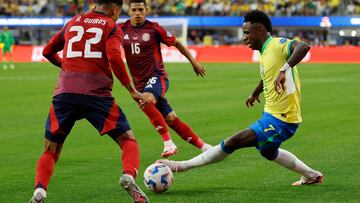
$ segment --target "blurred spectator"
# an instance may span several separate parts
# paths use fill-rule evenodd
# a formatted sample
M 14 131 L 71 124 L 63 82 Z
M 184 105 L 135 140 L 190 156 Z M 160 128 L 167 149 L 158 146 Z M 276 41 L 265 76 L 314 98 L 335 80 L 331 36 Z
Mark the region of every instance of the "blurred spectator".
M 257 9 L 265 11 L 271 15 L 276 16 L 283 16 L 314 15 L 322 16 L 335 15 L 360 15 L 360 0 L 271 0 L 149 0 L 148 3 L 150 10 L 150 15 L 155 16 L 183 15 L 208 16 L 241 16 L 250 10 Z M 95 0 L 0 0 L 0 16 L 36 16 L 40 15 L 45 16 L 72 16 L 89 9 L 93 9 Z M 123 14 L 127 13 L 129 0 L 124 0 Z
M 203 38 L 203 44 L 206 46 L 212 46 L 213 44 L 213 37 L 211 36 L 209 32 L 207 32 L 205 36 Z

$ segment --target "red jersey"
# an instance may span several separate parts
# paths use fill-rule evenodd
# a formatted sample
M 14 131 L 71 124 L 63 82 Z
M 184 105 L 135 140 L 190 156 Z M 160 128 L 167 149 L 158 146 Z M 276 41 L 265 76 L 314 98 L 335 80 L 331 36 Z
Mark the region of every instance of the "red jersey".
M 61 71 L 59 77 L 57 86 L 55 90 L 55 95 L 63 93 L 73 93 L 98 96 L 112 96 L 111 94 L 113 83 L 112 70 L 123 85 L 131 83 L 124 64 L 120 57 L 121 53 L 120 49 L 121 41 L 121 31 L 113 20 L 103 13 L 93 11 L 76 16 L 65 25 L 50 41 L 44 48 L 43 55 L 51 62 L 55 65 L 61 67 Z M 62 60 L 57 54 L 57 52 L 63 50 Z
M 171 47 L 177 38 L 161 26 L 157 23 L 146 20 L 142 26 L 137 27 L 133 27 L 130 22 L 130 19 L 125 22 L 120 24 L 119 26 L 122 30 L 122 44 L 125 51 L 126 60 L 136 88 L 139 92 L 143 90 L 148 80 L 155 75 L 159 74 L 167 78 L 167 74 L 165 70 L 161 53 L 161 42 Z

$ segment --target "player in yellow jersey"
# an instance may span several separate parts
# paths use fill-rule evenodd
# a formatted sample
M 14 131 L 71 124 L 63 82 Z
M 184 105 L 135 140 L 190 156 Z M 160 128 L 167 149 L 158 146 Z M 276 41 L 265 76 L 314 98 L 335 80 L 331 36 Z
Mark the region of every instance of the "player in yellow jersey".
M 247 13 L 244 18 L 243 31 L 245 43 L 253 50 L 259 50 L 261 55 L 260 64 L 260 70 L 261 80 L 251 95 L 247 98 L 246 103 L 247 107 L 252 107 L 256 101 L 260 103 L 259 96 L 264 91 L 265 102 L 264 111 L 261 118 L 248 128 L 241 131 L 223 141 L 218 145 L 211 148 L 199 155 L 189 160 L 183 161 L 157 160 L 167 165 L 174 171 L 178 172 L 205 165 L 218 162 L 224 159 L 237 149 L 248 147 L 256 147 L 262 156 L 301 175 L 301 179 L 293 183 L 293 185 L 305 185 L 319 183 L 323 183 L 323 175 L 305 164 L 292 153 L 280 148 L 281 143 L 293 136 L 302 120 L 300 106 L 300 81 L 296 66 L 305 56 L 310 49 L 309 45 L 303 42 L 284 38 L 276 38 L 271 36 L 272 27 L 270 19 L 263 11 L 255 10 Z

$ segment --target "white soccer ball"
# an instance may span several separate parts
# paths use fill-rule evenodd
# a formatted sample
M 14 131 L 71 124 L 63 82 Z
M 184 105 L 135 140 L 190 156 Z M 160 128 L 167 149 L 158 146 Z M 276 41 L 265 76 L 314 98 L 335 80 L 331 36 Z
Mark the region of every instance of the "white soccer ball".
M 156 193 L 161 193 L 167 191 L 172 184 L 173 182 L 173 174 L 170 168 L 167 166 L 161 163 L 154 163 L 147 167 L 144 173 L 144 183 L 147 188 L 152 191 Z

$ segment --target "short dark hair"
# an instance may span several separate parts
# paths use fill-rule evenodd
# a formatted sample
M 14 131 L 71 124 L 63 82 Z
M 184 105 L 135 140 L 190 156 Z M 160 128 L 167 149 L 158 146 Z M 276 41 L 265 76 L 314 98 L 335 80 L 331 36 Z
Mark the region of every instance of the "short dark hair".
M 260 23 L 263 24 L 267 31 L 268 32 L 272 32 L 272 25 L 271 21 L 269 17 L 265 12 L 258 10 L 253 10 L 248 12 L 247 12 L 244 17 L 244 22 L 256 23 Z
M 97 4 L 101 5 L 104 4 L 114 3 L 121 7 L 123 3 L 123 1 L 121 0 L 97 0 Z
M 130 0 L 129 3 L 130 6 L 132 3 L 144 3 L 145 7 L 147 5 L 146 0 Z

